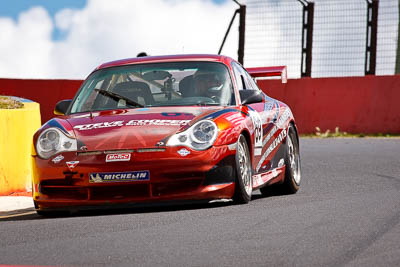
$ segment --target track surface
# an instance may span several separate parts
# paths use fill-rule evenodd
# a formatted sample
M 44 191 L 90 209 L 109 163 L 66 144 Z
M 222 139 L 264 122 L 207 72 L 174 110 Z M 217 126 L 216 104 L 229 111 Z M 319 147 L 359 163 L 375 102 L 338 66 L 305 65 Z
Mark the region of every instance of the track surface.
M 301 139 L 302 183 L 300 191 L 295 195 L 262 197 L 256 190 L 249 205 L 214 204 L 210 205 L 178 206 L 163 208 L 132 209 L 123 211 L 79 213 L 72 217 L 52 218 L 43 218 L 33 214 L 0 220 L 0 264 L 28 265 L 101 266 L 278 266 L 400 266 L 400 139 Z

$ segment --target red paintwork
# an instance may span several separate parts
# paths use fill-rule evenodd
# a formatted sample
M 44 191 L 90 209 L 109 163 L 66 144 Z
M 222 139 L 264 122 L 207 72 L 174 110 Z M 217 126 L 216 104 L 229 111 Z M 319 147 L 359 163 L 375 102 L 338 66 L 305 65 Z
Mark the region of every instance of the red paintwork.
M 174 116 L 173 120 L 187 120 L 191 121 L 195 116 L 194 114 L 201 114 L 201 108 L 197 107 L 178 108 L 164 107 L 157 107 L 150 110 L 135 109 L 112 111 L 93 112 L 93 119 L 88 113 L 85 115 L 72 115 L 67 120 L 70 124 L 75 126 L 74 132 L 77 138 L 84 140 L 88 150 L 104 150 L 128 148 L 141 148 L 154 147 L 161 140 L 182 128 L 178 125 L 164 125 L 161 127 L 157 125 L 149 125 L 137 126 L 133 125 L 101 128 L 90 130 L 80 130 L 76 128 L 79 125 L 97 124 L 106 122 L 121 121 L 126 124 L 133 120 L 167 120 L 171 119 L 160 114 L 163 112 L 169 113 L 176 112 L 182 112 L 180 116 Z
M 96 70 L 110 67 L 128 65 L 134 64 L 151 63 L 156 63 L 176 61 L 201 61 L 220 62 L 229 63 L 231 59 L 225 56 L 217 55 L 197 54 L 199 55 L 177 55 L 159 56 L 155 56 L 141 57 L 119 60 L 105 63 L 97 67 Z
M 275 166 L 279 160 L 277 152 L 285 142 L 288 124 L 294 120 L 289 108 L 284 104 L 266 96 L 262 103 L 251 104 L 247 106 L 211 107 L 190 106 L 184 107 L 159 107 L 111 110 L 62 116 L 44 125 L 34 136 L 34 145 L 42 131 L 49 127 L 60 127 L 78 140 L 78 152 L 63 152 L 44 160 L 33 153 L 33 197 L 38 209 L 142 202 L 175 200 L 231 198 L 234 194 L 235 182 L 209 185 L 205 184 L 206 174 L 214 168 L 223 160 L 236 155 L 236 143 L 241 133 L 248 138 L 252 164 L 254 171 L 254 190 L 264 185 L 283 181 L 285 166 Z M 203 118 L 213 119 L 219 129 L 218 136 L 212 147 L 203 151 L 197 151 L 184 146 L 170 147 L 165 145 L 169 137 L 176 133 L 184 130 Z M 97 68 L 105 68 L 128 64 L 187 60 L 218 61 L 226 64 L 231 72 L 230 64 L 233 60 L 227 57 L 208 55 L 186 55 L 182 56 L 146 57 L 110 62 Z M 94 183 L 89 182 L 89 173 L 131 172 L 134 171 L 149 171 L 150 180 Z M 105 162 L 108 153 L 119 153 L 130 154 L 130 161 Z M 260 117 L 262 147 L 256 136 L 256 120 Z M 182 155 L 177 152 L 184 148 L 190 153 Z M 235 84 L 235 94 L 239 95 Z M 58 156 L 63 159 L 57 161 Z
M 34 171 L 39 179 L 40 183 L 52 182 L 58 178 L 64 184 L 58 184 L 57 188 L 66 190 L 70 188 L 78 193 L 72 197 L 64 192 L 60 194 L 55 193 L 51 195 L 41 194 L 36 191 L 34 193 L 34 200 L 42 208 L 81 205 L 92 205 L 112 203 L 140 202 L 157 200 L 190 199 L 206 199 L 229 198 L 234 194 L 234 183 L 216 186 L 201 186 L 205 171 L 210 169 L 219 158 L 230 153 L 226 145 L 212 148 L 204 152 L 191 151 L 191 156 L 181 157 L 176 153 L 181 147 L 168 148 L 163 152 L 132 152 L 132 161 L 124 162 L 105 162 L 106 154 L 84 156 L 77 156 L 75 152 L 61 153 L 65 158 L 62 162 L 55 164 L 49 160 L 42 160 L 36 157 Z M 150 181 L 144 181 L 90 184 L 88 173 L 100 171 L 105 172 L 120 172 L 138 170 L 150 170 Z M 69 185 L 64 178 L 64 173 L 68 170 L 65 161 L 80 160 L 78 165 L 74 170 L 77 174 L 72 175 L 73 185 Z M 133 193 L 121 192 L 112 192 L 113 188 L 122 189 L 130 189 Z M 100 191 L 110 187 L 111 192 L 107 193 Z M 84 193 L 79 194 L 81 189 Z

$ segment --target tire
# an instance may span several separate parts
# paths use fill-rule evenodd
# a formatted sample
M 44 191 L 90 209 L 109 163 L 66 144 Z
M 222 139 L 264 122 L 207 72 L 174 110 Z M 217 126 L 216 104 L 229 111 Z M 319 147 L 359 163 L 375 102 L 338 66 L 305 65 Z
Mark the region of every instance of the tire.
M 288 131 L 287 146 L 285 161 L 286 168 L 285 173 L 285 180 L 283 184 L 282 184 L 284 192 L 289 194 L 293 194 L 297 192 L 299 188 L 301 180 L 301 166 L 299 146 L 298 139 L 294 127 L 290 124 Z
M 297 192 L 299 188 L 301 179 L 301 171 L 299 145 L 297 135 L 291 123 L 288 129 L 288 134 L 286 140 L 286 148 L 284 161 L 286 166 L 285 171 L 285 176 L 284 180 L 282 184 L 276 184 L 269 186 L 264 187 L 260 189 L 263 196 L 279 195 L 284 194 L 293 194 Z
M 38 204 L 34 201 L 34 206 L 36 210 L 36 213 L 41 216 L 46 217 L 61 217 L 70 215 L 70 211 L 66 210 L 39 210 L 39 208 Z
M 40 210 L 36 210 L 36 213 L 41 216 L 46 217 L 64 217 L 70 215 L 70 212 L 68 211 L 48 211 Z
M 41 216 L 47 217 L 51 217 L 51 212 L 48 211 L 36 210 L 36 213 Z
M 236 162 L 236 169 L 235 188 L 235 192 L 233 198 L 234 202 L 240 204 L 244 204 L 248 203 L 251 199 L 252 189 L 253 185 L 252 178 L 252 167 L 248 145 L 246 140 L 244 136 L 240 135 L 237 142 L 236 149 L 236 154 L 235 158 Z

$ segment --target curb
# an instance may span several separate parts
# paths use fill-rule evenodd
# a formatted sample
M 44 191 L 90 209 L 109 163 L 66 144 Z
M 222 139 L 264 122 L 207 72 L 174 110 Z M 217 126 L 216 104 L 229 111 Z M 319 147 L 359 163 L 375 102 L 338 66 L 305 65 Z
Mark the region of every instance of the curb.
M 0 216 L 17 211 L 30 209 L 28 210 L 34 210 L 34 205 L 33 200 L 31 196 L 0 196 Z
M 14 210 L 12 211 L 0 212 L 0 220 L 2 219 L 6 219 L 14 217 L 22 216 L 25 215 L 36 214 L 36 211 L 34 207 L 30 207 L 32 208 L 20 209 Z

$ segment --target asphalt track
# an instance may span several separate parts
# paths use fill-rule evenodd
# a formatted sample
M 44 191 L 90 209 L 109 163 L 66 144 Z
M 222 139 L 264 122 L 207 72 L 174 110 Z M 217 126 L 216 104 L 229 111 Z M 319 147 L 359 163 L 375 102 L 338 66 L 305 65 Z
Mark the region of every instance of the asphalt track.
M 301 139 L 302 173 L 302 183 L 300 191 L 295 195 L 261 197 L 258 191 L 254 193 L 252 202 L 246 205 L 217 204 L 163 207 L 156 207 L 118 211 L 79 213 L 71 217 L 43 218 L 33 214 L 25 214 L 0 220 L 0 264 L 70 266 L 358 266 L 400 266 L 400 139 L 366 139 Z

